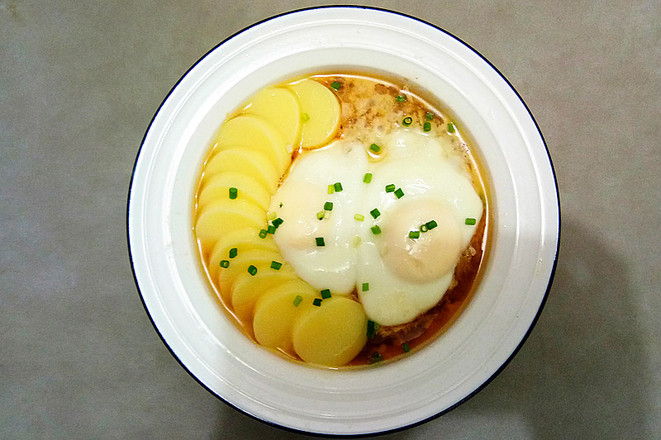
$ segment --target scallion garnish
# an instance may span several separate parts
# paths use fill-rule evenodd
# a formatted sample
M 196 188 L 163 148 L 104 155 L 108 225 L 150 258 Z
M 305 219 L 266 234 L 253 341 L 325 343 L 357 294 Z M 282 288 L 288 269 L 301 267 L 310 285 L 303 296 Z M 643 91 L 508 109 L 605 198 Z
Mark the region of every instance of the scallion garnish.
M 325 202 L 324 206 L 324 210 L 327 211 L 332 211 L 333 207 L 333 202 Z
M 465 225 L 475 225 L 476 223 L 476 219 L 474 218 L 466 218 L 465 221 Z
M 368 363 L 371 364 L 377 363 L 382 361 L 383 360 L 383 356 L 378 352 L 375 352 L 371 354 L 368 360 Z
M 404 193 L 402 189 L 400 188 L 398 188 L 394 193 L 398 199 L 404 196 Z
M 376 322 L 369 320 L 368 319 L 367 325 L 367 329 L 366 334 L 367 338 L 373 338 L 376 334 L 376 330 L 378 330 L 379 326 Z
M 335 192 L 334 185 L 330 184 L 328 186 L 328 194 L 333 194 Z
M 369 148 L 370 150 L 371 151 L 375 153 L 379 153 L 381 149 L 382 148 L 378 145 L 374 143 L 372 143 Z
M 273 225 L 269 225 L 267 229 L 267 233 L 270 234 L 274 234 L 276 230 L 276 227 Z
M 431 131 L 431 123 L 429 122 L 425 122 L 423 125 L 423 131 L 427 132 Z
M 238 253 L 238 249 L 236 248 L 231 248 L 229 251 L 229 258 L 232 259 L 236 257 Z
M 268 236 L 268 231 L 265 229 L 261 229 L 259 233 L 259 237 L 262 238 L 266 238 L 267 234 Z
M 283 203 L 281 201 L 279 204 L 280 209 L 281 208 L 283 207 Z
M 365 282 L 367 283 L 362 283 L 362 290 L 363 292 L 368 291 L 369 291 L 369 283 Z
M 339 182 L 337 182 L 333 185 L 334 187 L 335 192 L 341 192 L 343 189 L 342 184 Z
M 364 175 L 363 182 L 366 183 L 370 183 L 372 179 L 372 173 L 367 173 Z
M 389 184 L 385 186 L 385 191 L 388 192 L 394 192 L 396 188 L 397 187 L 393 184 Z
M 327 299 L 331 297 L 331 293 L 330 289 L 324 289 L 320 291 L 320 292 L 322 299 Z
M 453 123 L 451 122 L 450 121 L 447 125 L 447 129 L 449 133 L 454 133 L 455 131 L 455 127 Z
M 404 95 L 397 95 L 396 97 L 396 101 L 399 102 L 405 102 L 406 100 L 406 96 Z
M 220 266 L 221 268 L 225 268 L 229 267 L 229 260 L 226 260 L 224 259 L 220 261 Z
M 379 235 L 381 232 L 381 230 L 379 226 L 377 225 L 375 225 L 371 227 L 371 230 L 374 235 Z
M 325 241 L 323 237 L 315 237 L 316 245 L 320 247 L 325 246 Z
M 354 217 L 355 220 L 360 221 L 364 221 L 364 215 L 360 214 L 355 214 Z
M 331 88 L 332 88 L 337 91 L 341 87 L 341 83 L 337 81 L 331 83 Z
M 412 239 L 418 239 L 420 236 L 420 231 L 409 231 L 408 237 Z
M 405 117 L 402 122 L 403 125 L 406 126 L 410 126 L 412 124 L 413 120 L 411 117 Z
M 282 263 L 276 261 L 272 261 L 270 267 L 275 270 L 280 270 L 281 266 L 282 268 Z
M 230 187 L 229 190 L 229 198 L 232 199 L 236 199 L 238 195 L 238 189 L 234 187 Z
M 270 211 L 267 215 L 267 220 L 273 220 L 277 217 L 277 213 L 274 211 Z
M 419 230 L 424 233 L 425 231 L 426 233 L 428 229 L 426 224 L 422 224 L 424 225 L 420 225 Z
M 380 211 L 376 208 L 370 211 L 371 216 L 375 219 L 379 217 L 381 215 Z
M 322 300 L 321 298 L 315 298 L 313 301 L 313 305 L 316 306 L 321 306 Z
M 434 116 L 433 113 L 429 112 L 427 112 L 426 115 L 426 119 L 428 120 L 432 120 Z
M 279 217 L 272 220 L 273 227 L 274 225 L 277 229 L 284 221 L 280 218 Z
M 304 122 L 306 122 L 310 120 L 310 118 L 309 114 L 304 112 L 304 113 L 301 114 L 301 120 Z
M 322 210 L 317 213 L 317 217 L 319 221 L 320 220 L 324 219 L 325 215 L 325 211 Z
M 297 307 L 298 307 L 301 302 L 303 301 L 303 297 L 301 295 L 297 295 L 294 300 L 293 303 L 294 306 Z
M 408 343 L 404 342 L 402 345 L 402 348 L 405 353 L 408 353 L 410 351 L 410 347 Z
M 436 221 L 434 220 L 432 220 L 426 223 L 427 230 L 431 230 L 437 227 L 438 225 Z
M 247 271 L 251 276 L 255 276 L 257 272 L 257 267 L 253 266 L 255 265 L 250 265 L 247 270 Z

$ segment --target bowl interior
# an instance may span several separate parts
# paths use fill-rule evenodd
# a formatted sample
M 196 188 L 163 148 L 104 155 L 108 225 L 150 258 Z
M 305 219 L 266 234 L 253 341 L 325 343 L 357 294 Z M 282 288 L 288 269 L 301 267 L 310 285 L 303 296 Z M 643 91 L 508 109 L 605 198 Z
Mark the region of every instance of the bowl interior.
M 135 276 L 147 311 L 163 339 L 185 368 L 213 393 L 252 416 L 289 428 L 326 434 L 360 434 L 392 430 L 416 423 L 452 408 L 482 386 L 510 359 L 527 335 L 543 304 L 556 258 L 559 227 L 557 190 L 548 154 L 536 124 L 516 92 L 490 64 L 455 37 L 416 19 L 380 10 L 340 7 L 305 10 L 270 19 L 239 33 L 210 52 L 185 75 L 163 103 L 146 134 L 134 171 L 129 204 L 129 243 Z M 342 371 L 324 370 L 291 363 L 253 344 L 228 320 L 215 301 L 200 268 L 192 233 L 192 202 L 196 181 L 211 138 L 228 113 L 261 88 L 301 74 L 332 71 L 367 72 L 402 78 L 433 95 L 456 116 L 463 130 L 468 131 L 489 175 L 493 209 L 494 233 L 487 267 L 479 287 L 464 312 L 443 336 L 412 356 L 376 368 Z

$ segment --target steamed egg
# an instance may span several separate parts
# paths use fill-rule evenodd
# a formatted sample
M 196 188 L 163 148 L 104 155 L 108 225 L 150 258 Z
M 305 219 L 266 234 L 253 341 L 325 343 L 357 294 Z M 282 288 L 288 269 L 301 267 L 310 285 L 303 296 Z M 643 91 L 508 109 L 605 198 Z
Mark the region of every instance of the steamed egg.
M 270 212 L 284 220 L 274 236 L 283 255 L 295 268 L 300 277 L 318 289 L 330 289 L 333 294 L 345 295 L 351 293 L 355 287 L 357 256 L 352 244 L 356 234 L 354 214 L 362 204 L 362 172 L 367 166 L 367 157 L 362 146 L 357 143 L 336 142 L 329 147 L 306 152 L 295 161 L 287 177 L 271 201 Z
M 356 291 L 368 318 L 382 325 L 395 325 L 409 322 L 438 303 L 452 282 L 455 267 L 463 250 L 468 246 L 483 213 L 483 202 L 473 187 L 471 176 L 461 156 L 449 147 L 442 145 L 438 138 L 412 129 L 395 130 L 381 139 L 378 154 L 368 152 L 369 147 L 356 142 L 338 140 L 321 149 L 302 153 L 271 201 L 270 210 L 284 221 L 274 237 L 282 253 L 301 278 L 317 289 L 330 289 L 333 294 L 346 295 Z

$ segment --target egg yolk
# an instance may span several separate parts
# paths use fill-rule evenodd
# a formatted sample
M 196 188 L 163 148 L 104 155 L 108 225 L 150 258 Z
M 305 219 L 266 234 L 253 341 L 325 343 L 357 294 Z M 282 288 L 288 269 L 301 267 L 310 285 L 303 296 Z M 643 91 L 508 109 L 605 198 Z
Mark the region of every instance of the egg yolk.
M 461 233 L 459 223 L 449 208 L 437 200 L 423 198 L 400 204 L 393 209 L 389 214 L 383 228 L 383 238 L 379 243 L 379 250 L 385 265 L 400 277 L 409 281 L 421 283 L 437 279 L 453 270 L 457 263 L 461 252 Z M 420 227 L 433 219 L 436 224 L 432 229 L 420 231 Z M 411 238 L 408 233 L 417 231 L 416 238 Z

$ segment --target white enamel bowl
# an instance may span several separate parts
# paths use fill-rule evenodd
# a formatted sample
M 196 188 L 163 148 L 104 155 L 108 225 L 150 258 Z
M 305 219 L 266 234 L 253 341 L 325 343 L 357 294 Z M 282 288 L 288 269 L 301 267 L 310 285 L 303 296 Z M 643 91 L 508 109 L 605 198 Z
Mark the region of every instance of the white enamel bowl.
M 553 170 L 542 136 L 522 99 L 492 65 L 460 40 L 424 22 L 392 12 L 356 7 L 331 7 L 299 11 L 269 19 L 236 34 L 209 52 L 184 75 L 162 104 L 147 131 L 135 165 L 129 198 L 128 215 L 129 247 L 135 278 L 148 314 L 166 345 L 190 374 L 219 398 L 260 420 L 286 428 L 315 433 L 348 435 L 382 432 L 407 427 L 448 411 L 478 391 L 505 366 L 526 338 L 543 306 L 554 270 L 559 238 L 559 204 Z M 375 368 L 349 371 L 321 370 L 288 362 L 253 344 L 232 325 L 218 307 L 200 270 L 191 231 L 192 219 L 191 202 L 198 173 L 210 139 L 228 113 L 260 88 L 300 74 L 331 70 L 372 71 L 402 77 L 436 96 L 448 107 L 472 136 L 489 173 L 493 198 L 494 230 L 493 244 L 484 276 L 471 302 L 453 326 L 436 341 L 411 357 Z

